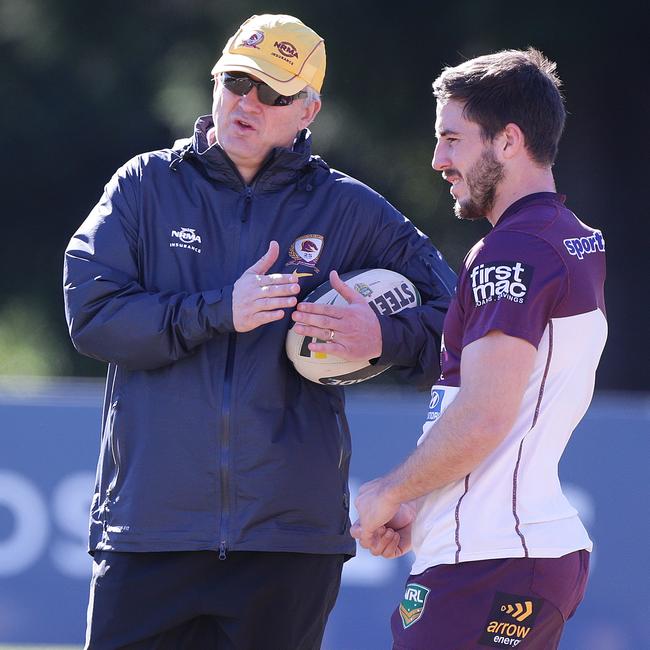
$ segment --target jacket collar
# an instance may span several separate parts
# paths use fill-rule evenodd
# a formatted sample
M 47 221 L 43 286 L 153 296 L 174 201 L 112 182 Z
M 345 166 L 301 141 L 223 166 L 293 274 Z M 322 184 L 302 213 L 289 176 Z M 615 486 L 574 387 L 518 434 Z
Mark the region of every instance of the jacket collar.
M 270 191 L 289 184 L 296 181 L 313 167 L 311 152 L 311 134 L 307 128 L 297 135 L 292 148 L 277 147 L 272 150 L 250 185 L 259 191 Z M 208 132 L 213 126 L 212 116 L 201 116 L 196 122 L 191 143 L 192 157 L 199 161 L 205 172 L 209 177 L 234 189 L 240 190 L 246 186 L 235 165 L 222 148 L 216 143 L 211 145 L 208 140 Z

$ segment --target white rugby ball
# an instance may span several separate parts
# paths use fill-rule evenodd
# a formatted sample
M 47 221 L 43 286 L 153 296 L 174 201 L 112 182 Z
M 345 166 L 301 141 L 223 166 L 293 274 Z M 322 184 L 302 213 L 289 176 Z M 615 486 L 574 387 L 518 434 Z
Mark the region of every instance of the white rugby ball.
M 308 336 L 298 335 L 292 327 L 288 332 L 286 340 L 286 352 L 297 372 L 307 379 L 322 385 L 345 386 L 362 382 L 378 375 L 388 369 L 391 364 L 373 365 L 367 360 L 355 361 L 347 361 L 330 354 L 313 352 L 308 348 L 308 344 L 319 340 Z M 414 284 L 401 274 L 385 269 L 366 269 L 345 273 L 340 276 L 345 283 L 363 296 L 378 315 L 390 315 L 421 304 L 420 294 Z M 326 281 L 305 297 L 303 302 L 338 305 L 347 304 L 346 300 Z

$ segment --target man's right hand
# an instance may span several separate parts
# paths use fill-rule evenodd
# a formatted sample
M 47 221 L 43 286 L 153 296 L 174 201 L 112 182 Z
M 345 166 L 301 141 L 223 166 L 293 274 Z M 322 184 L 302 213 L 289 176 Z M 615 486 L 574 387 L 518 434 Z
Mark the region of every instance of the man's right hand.
M 234 283 L 232 300 L 233 324 L 237 332 L 247 332 L 267 323 L 279 320 L 285 316 L 284 309 L 295 307 L 297 300 L 295 296 L 300 290 L 297 278 L 294 274 L 277 274 L 265 275 L 279 257 L 279 244 L 275 241 L 271 241 L 265 255 L 243 273 L 241 277 Z
M 369 550 L 374 556 L 382 556 L 389 559 L 400 557 L 411 549 L 411 542 L 412 526 L 417 512 L 413 503 L 401 504 L 395 516 L 384 525 L 380 527 L 369 536 L 362 536 L 361 528 L 358 521 L 352 526 L 351 531 L 352 536 L 359 539 L 360 545 Z

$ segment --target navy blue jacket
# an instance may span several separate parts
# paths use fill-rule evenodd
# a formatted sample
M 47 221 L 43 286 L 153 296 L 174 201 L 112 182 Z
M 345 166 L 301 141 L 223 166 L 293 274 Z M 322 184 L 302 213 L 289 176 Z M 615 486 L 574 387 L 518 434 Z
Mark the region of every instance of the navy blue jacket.
M 354 554 L 354 544 L 349 534 L 348 469 L 350 442 L 342 388 L 320 386 L 298 376 L 286 357 L 284 344 L 290 316 L 243 334 L 233 331 L 231 289 L 244 270 L 261 257 L 272 238 L 280 242 L 280 257 L 270 272 L 311 272 L 300 280 L 302 297 L 329 277 L 328 272 L 383 267 L 402 273 L 417 285 L 426 304 L 391 317 L 380 317 L 384 360 L 409 369 L 404 372 L 430 384 L 439 372 L 438 353 L 442 323 L 455 282 L 454 274 L 425 236 L 382 197 L 358 181 L 328 167 L 319 157 L 311 156 L 308 132 L 302 132 L 292 149 L 275 148 L 251 184 L 247 186 L 223 150 L 206 142 L 211 117 L 199 118 L 188 146 L 139 155 L 117 171 L 99 202 L 71 240 L 65 255 L 64 284 L 66 315 L 73 344 L 82 353 L 109 363 L 96 487 L 91 509 L 90 550 L 152 551 L 220 549 Z M 324 241 L 315 267 L 296 265 L 289 253 L 293 242 L 304 235 L 321 235 Z

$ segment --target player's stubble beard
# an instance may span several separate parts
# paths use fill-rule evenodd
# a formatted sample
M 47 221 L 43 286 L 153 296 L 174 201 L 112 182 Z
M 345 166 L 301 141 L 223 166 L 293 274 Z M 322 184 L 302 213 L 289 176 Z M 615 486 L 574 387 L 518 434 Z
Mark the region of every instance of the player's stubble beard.
M 497 160 L 490 147 L 486 146 L 478 160 L 468 171 L 464 178 L 470 196 L 464 201 L 455 201 L 454 212 L 458 219 L 471 220 L 478 220 L 486 217 L 494 205 L 496 198 L 496 191 L 498 185 L 504 177 L 504 165 Z

